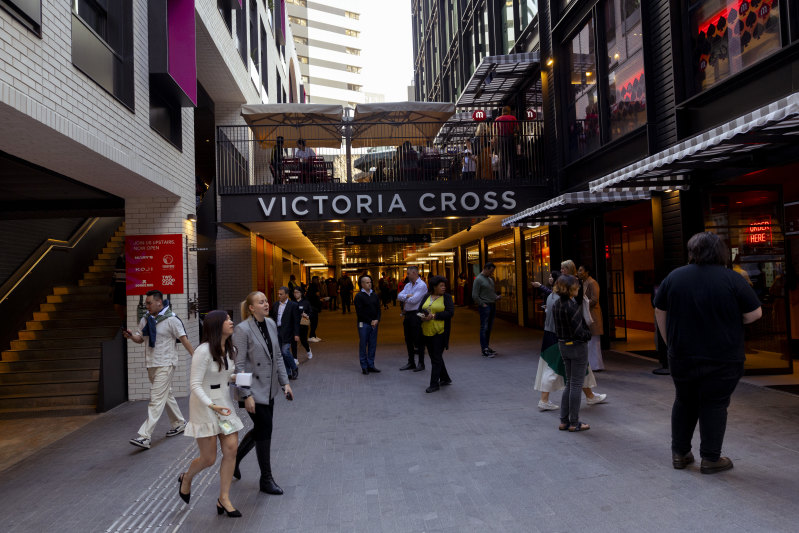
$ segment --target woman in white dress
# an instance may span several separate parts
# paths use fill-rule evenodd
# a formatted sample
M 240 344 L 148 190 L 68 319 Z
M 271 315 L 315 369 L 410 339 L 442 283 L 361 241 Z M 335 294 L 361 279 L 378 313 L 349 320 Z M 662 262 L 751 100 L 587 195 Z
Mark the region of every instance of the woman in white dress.
M 191 485 L 194 476 L 215 463 L 218 437 L 223 455 L 220 468 L 220 493 L 216 505 L 218 514 L 226 513 L 230 517 L 240 517 L 241 513 L 232 505 L 229 496 L 238 445 L 238 432 L 244 426 L 236 414 L 228 390 L 228 384 L 235 379 L 234 346 L 232 340 L 235 325 L 225 311 L 216 310 L 207 315 L 203 324 L 203 344 L 197 347 L 193 356 L 190 380 L 190 416 L 184 434 L 196 439 L 200 455 L 191 462 L 188 471 L 179 476 L 179 496 L 189 504 Z

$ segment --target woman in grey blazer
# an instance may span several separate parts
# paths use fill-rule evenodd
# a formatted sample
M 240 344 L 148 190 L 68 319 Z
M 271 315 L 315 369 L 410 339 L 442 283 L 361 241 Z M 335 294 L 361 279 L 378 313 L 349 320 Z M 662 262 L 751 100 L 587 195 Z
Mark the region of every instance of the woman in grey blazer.
M 282 387 L 286 398 L 293 401 L 293 395 L 288 379 L 278 339 L 276 323 L 268 317 L 269 305 L 267 298 L 263 293 L 255 291 L 250 293 L 241 304 L 242 322 L 235 327 L 233 341 L 237 349 L 236 372 L 252 373 L 252 385 L 249 389 L 239 388 L 240 399 L 244 401 L 244 406 L 254 424 L 254 428 L 244 436 L 238 448 L 234 472 L 236 479 L 242 478 L 239 468 L 241 460 L 255 446 L 261 474 L 259 486 L 262 492 L 277 495 L 283 494 L 282 490 L 275 482 L 272 476 L 270 455 L 274 398 L 277 394 L 278 388 Z

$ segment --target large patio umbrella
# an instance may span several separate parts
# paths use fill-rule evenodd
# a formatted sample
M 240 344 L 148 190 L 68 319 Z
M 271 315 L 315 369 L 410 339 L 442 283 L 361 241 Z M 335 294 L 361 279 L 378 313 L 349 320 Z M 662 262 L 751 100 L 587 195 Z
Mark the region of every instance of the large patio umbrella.
M 353 119 L 347 123 L 351 128 L 351 144 L 352 148 L 380 146 L 398 146 L 409 140 L 413 145 L 421 145 L 433 140 L 443 125 L 455 112 L 455 105 L 451 103 L 427 102 L 388 102 L 384 103 L 357 104 Z
M 321 147 L 340 148 L 342 144 L 342 117 L 343 109 L 342 105 L 322 104 L 259 104 L 255 105 L 243 105 L 240 113 L 252 130 L 256 140 L 264 147 L 273 147 L 278 136 L 282 136 L 286 147 L 293 147 L 298 139 L 303 138 L 309 147 Z

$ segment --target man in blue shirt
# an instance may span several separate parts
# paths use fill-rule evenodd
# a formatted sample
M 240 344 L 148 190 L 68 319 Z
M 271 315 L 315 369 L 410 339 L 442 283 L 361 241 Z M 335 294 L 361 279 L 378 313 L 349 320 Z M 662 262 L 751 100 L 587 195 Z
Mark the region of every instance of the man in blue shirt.
M 404 319 L 403 323 L 406 346 L 408 354 L 408 363 L 399 370 L 409 370 L 420 371 L 424 370 L 424 346 L 422 342 L 422 336 L 421 319 L 416 315 L 428 291 L 427 284 L 419 276 L 418 266 L 408 266 L 407 271 L 408 281 L 396 298 L 404 303 Z M 415 353 L 418 353 L 418 366 L 415 362 Z

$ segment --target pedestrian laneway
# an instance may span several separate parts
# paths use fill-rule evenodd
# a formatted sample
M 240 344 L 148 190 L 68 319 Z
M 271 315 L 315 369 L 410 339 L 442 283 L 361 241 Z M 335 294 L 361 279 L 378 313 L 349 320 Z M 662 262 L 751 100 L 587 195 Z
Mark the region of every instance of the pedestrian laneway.
M 242 464 L 243 480 L 233 482 L 231 499 L 244 515 L 239 520 L 217 515 L 214 508 L 218 490 L 217 465 L 196 478 L 189 507 L 177 497 L 177 477 L 197 451 L 193 440 L 183 436 L 164 439 L 168 423 L 165 415 L 155 431 L 152 450 L 139 450 L 128 444 L 146 413 L 145 401 L 124 404 L 2 472 L 0 486 L 4 531 L 187 531 L 406 532 L 710 531 L 717 532 L 796 531 L 792 508 L 799 483 L 799 397 L 742 383 L 733 397 L 724 452 L 736 462 L 734 470 L 713 476 L 700 475 L 698 463 L 681 472 L 671 469 L 669 419 L 673 391 L 670 378 L 650 374 L 656 363 L 606 351 L 606 372 L 597 374 L 597 391 L 609 394 L 607 403 L 583 408 L 581 417 L 593 427 L 586 433 L 557 432 L 557 413 L 537 411 L 538 393 L 532 389 L 541 333 L 497 320 L 491 344 L 500 354 L 490 361 L 479 354 L 477 313 L 457 307 L 450 350 L 444 355 L 454 385 L 426 395 L 430 367 L 420 373 L 398 371 L 406 360 L 398 307 L 383 312 L 375 365 L 383 372 L 364 376 L 359 370 L 355 316 L 323 311 L 318 332 L 323 341 L 312 345 L 314 358 L 301 364 L 293 403 L 277 398 L 272 456 L 275 479 L 286 492 L 281 497 L 258 493 L 258 470 L 254 452 Z M 188 398 L 180 406 L 188 413 Z

